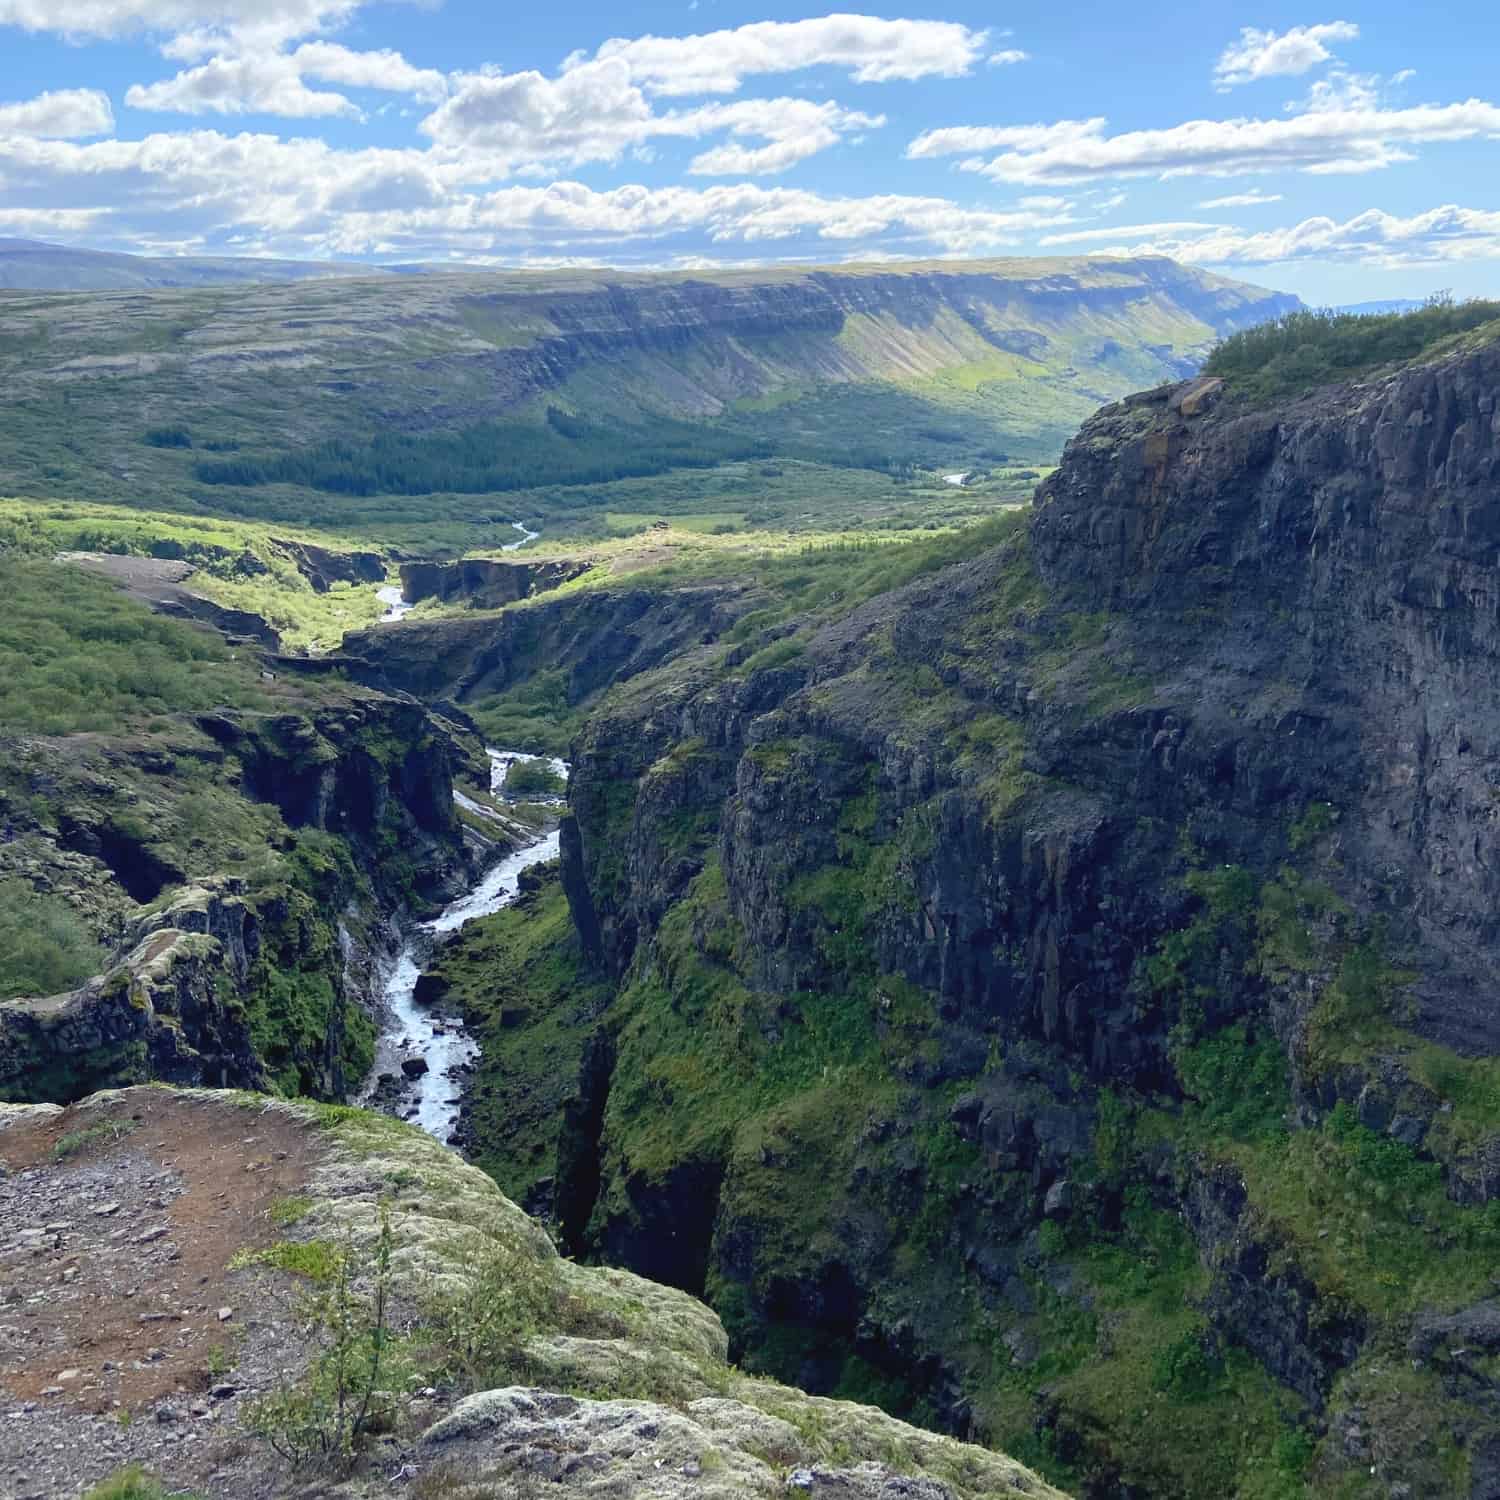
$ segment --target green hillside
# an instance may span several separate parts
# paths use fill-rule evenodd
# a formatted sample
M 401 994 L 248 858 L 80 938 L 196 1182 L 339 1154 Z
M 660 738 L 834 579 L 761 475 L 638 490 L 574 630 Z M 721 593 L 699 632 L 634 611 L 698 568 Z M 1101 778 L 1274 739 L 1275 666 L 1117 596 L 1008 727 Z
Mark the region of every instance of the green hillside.
M 483 272 L 414 277 L 385 276 L 131 292 L 0 293 L 0 378 L 7 393 L 0 433 L 0 492 L 270 520 L 389 540 L 477 541 L 472 529 L 495 519 L 573 517 L 645 510 L 610 487 L 693 473 L 700 511 L 743 512 L 720 483 L 734 468 L 785 461 L 806 471 L 750 474 L 749 491 L 779 490 L 788 506 L 849 487 L 841 472 L 886 493 L 923 471 L 1032 466 L 1052 461 L 1081 418 L 1106 400 L 1192 371 L 1218 337 L 1292 308 L 1296 300 L 1161 261 L 1073 258 L 671 275 Z

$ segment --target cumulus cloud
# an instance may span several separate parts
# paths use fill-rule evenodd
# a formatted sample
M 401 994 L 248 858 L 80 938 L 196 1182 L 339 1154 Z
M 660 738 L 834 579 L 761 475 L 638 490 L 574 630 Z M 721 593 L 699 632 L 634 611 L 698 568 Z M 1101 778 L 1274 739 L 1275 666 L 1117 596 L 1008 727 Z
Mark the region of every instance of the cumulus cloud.
M 400 53 L 390 49 L 359 51 L 325 41 L 311 41 L 298 46 L 290 58 L 301 74 L 338 85 L 404 94 L 434 104 L 447 94 L 447 78 L 440 71 L 413 66 Z
M 1279 76 L 1299 76 L 1334 57 L 1327 43 L 1357 40 L 1360 34 L 1358 26 L 1345 20 L 1305 27 L 1294 27 L 1283 33 L 1242 27 L 1238 41 L 1229 45 L 1219 59 L 1214 70 L 1214 83 L 1221 92 L 1242 84 Z
M 884 125 L 884 117 L 845 109 L 835 103 L 783 98 L 747 100 L 658 112 L 632 77 L 626 61 L 613 57 L 572 66 L 554 79 L 537 72 L 472 74 L 455 79 L 452 95 L 422 122 L 420 129 L 442 149 L 486 151 L 497 163 L 575 166 L 590 161 L 617 161 L 627 150 L 642 151 L 653 138 L 674 137 L 691 139 L 722 133 L 739 138 L 695 156 L 687 170 L 696 175 L 758 175 L 780 172 L 852 133 Z
M 818 66 L 840 68 L 862 83 L 964 75 L 983 55 L 987 34 L 953 22 L 880 18 L 855 14 L 836 14 L 792 22 L 761 22 L 695 36 L 616 38 L 603 43 L 594 59 L 624 61 L 632 77 L 653 93 L 672 95 L 736 92 L 748 76 L 791 72 Z M 576 53 L 567 66 L 583 66 L 586 58 Z
M 1029 60 L 1030 54 L 1021 49 L 1004 49 L 991 54 L 986 60 L 988 66 L 1004 66 L 1017 64 Z
M 943 198 L 893 195 L 846 197 L 744 182 L 703 187 L 624 185 L 605 191 L 567 180 L 546 185 L 492 186 L 493 165 L 480 151 L 442 155 L 430 150 L 338 150 L 319 140 L 199 130 L 85 144 L 0 136 L 0 176 L 39 208 L 68 208 L 82 190 L 101 215 L 100 230 L 120 238 L 196 237 L 205 243 L 283 254 L 394 255 L 411 258 L 448 254 L 608 254 L 608 247 L 698 234 L 717 244 L 823 243 L 835 246 L 888 236 L 894 249 L 965 254 L 1016 245 L 1034 233 L 1067 225 L 1068 212 L 1043 209 L 990 210 L 966 207 Z
M 1284 195 L 1277 193 L 1273 194 L 1252 190 L 1244 193 L 1232 194 L 1201 201 L 1198 206 L 1205 209 L 1256 206 L 1281 202 Z
M 37 32 L 53 32 L 75 37 L 116 37 L 135 32 L 183 33 L 214 28 L 233 28 L 245 34 L 286 37 L 310 34 L 346 20 L 364 0 L 60 0 L 0 0 L 0 26 L 10 25 Z
M 1229 176 L 1285 170 L 1327 174 L 1366 172 L 1411 159 L 1410 145 L 1500 137 L 1500 107 L 1474 98 L 1462 103 L 1395 109 L 1372 107 L 1330 107 L 1278 119 L 1195 120 L 1164 129 L 1107 134 L 1102 118 L 1022 127 L 960 127 L 930 131 L 918 136 L 907 149 L 909 157 L 932 157 L 1007 148 L 989 160 L 974 154 L 958 165 L 1003 183 L 1043 185 L 1132 177 Z
M 45 92 L 29 100 L 0 103 L 0 135 L 22 135 L 46 138 L 81 138 L 108 134 L 114 128 L 114 117 L 108 96 L 97 90 L 85 88 Z
M 1128 254 L 1162 254 L 1201 264 L 1233 266 L 1269 265 L 1308 260 L 1357 263 L 1387 268 L 1500 258 L 1500 212 L 1468 209 L 1449 205 L 1406 217 L 1372 209 L 1343 221 L 1314 216 L 1291 226 L 1251 234 L 1225 226 L 1212 234 L 1182 238 L 1164 234 L 1143 243 L 1123 243 L 1114 248 Z
M 308 89 L 292 57 L 279 53 L 211 57 L 208 62 L 151 85 L 132 85 L 126 92 L 125 103 L 134 109 L 195 114 L 214 113 L 228 115 L 262 113 L 291 118 L 358 116 L 360 111 L 347 97 L 336 92 Z

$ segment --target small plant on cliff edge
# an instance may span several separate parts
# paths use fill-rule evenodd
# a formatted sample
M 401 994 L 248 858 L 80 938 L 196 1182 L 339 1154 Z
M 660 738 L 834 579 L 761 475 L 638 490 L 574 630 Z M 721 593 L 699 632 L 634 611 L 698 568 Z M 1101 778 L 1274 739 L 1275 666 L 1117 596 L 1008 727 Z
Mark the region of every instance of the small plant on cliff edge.
M 330 1281 L 302 1301 L 299 1310 L 305 1331 L 316 1352 L 303 1379 L 249 1405 L 246 1426 L 297 1469 L 318 1465 L 345 1466 L 351 1461 L 361 1438 L 382 1414 L 379 1409 L 381 1391 L 394 1383 L 390 1321 L 395 1237 L 388 1208 L 382 1207 L 379 1233 L 373 1249 L 363 1258 L 350 1243 L 340 1254 Z
M 525 1343 L 538 1329 L 549 1306 L 556 1302 L 557 1290 L 522 1244 L 496 1244 L 490 1247 L 478 1264 L 454 1286 L 444 1283 L 430 1291 L 423 1313 L 433 1335 L 444 1374 L 464 1389 L 473 1390 L 525 1376 Z

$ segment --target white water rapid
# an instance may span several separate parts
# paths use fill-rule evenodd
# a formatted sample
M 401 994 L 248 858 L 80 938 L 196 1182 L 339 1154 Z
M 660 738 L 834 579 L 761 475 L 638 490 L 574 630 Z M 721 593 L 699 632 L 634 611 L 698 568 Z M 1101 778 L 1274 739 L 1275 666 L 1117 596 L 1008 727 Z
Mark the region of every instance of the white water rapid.
M 372 1080 L 392 1074 L 400 1081 L 395 1112 L 447 1143 L 459 1120 L 465 1076 L 480 1054 L 480 1044 L 458 1019 L 416 1001 L 416 985 L 438 942 L 472 920 L 500 910 L 516 898 L 522 871 L 558 856 L 559 838 L 555 831 L 496 863 L 467 893 L 450 903 L 437 917 L 409 931 L 383 982 L 385 1029 L 380 1037 Z M 492 790 L 499 794 L 507 768 L 516 760 L 539 759 L 516 752 L 490 750 Z M 457 791 L 455 800 L 483 816 L 488 809 Z M 548 757 L 550 767 L 566 778 L 567 763 Z M 413 1077 L 403 1064 L 412 1063 L 412 1073 L 419 1058 L 427 1067 Z M 366 1098 L 380 1086 L 373 1081 Z

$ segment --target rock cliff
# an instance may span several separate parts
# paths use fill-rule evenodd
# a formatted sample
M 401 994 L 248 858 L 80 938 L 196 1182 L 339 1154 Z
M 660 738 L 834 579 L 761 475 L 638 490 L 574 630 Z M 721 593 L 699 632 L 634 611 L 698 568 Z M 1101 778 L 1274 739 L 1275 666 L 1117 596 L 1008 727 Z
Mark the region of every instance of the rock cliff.
M 446 725 L 413 700 L 340 688 L 281 712 L 221 711 L 177 728 L 177 743 L 159 749 L 129 742 L 88 748 L 23 746 L 12 767 L 32 793 L 10 818 L 0 866 L 38 890 L 65 892 L 102 940 L 111 963 L 74 993 L 0 1001 L 0 1100 L 70 1101 L 102 1086 L 151 1080 L 256 1088 L 279 1086 L 336 1100 L 361 1081 L 373 1048 L 365 969 L 384 918 L 452 893 L 473 868 L 452 798 L 455 775 L 469 774 L 465 754 Z M 267 840 L 257 859 L 246 844 Z M 216 873 L 220 858 L 237 873 Z
M 569 1012 L 566 986 L 492 1041 L 499 1069 L 568 1057 L 578 1080 L 554 1140 L 559 1221 L 578 1246 L 710 1296 L 750 1364 L 833 1391 L 878 1390 L 886 1404 L 1017 1448 L 1087 1494 L 1319 1493 L 1491 1494 L 1497 1440 L 1489 1376 L 1467 1386 L 1435 1357 L 1392 1361 L 1413 1330 L 1484 1297 L 1500 1236 L 1489 1200 L 1498 1183 L 1493 804 L 1498 768 L 1494 567 L 1500 555 L 1500 345 L 1479 338 L 1443 356 L 1260 410 L 1210 381 L 1159 389 L 1108 407 L 1084 426 L 1026 520 L 982 556 L 801 630 L 776 653 L 705 646 L 613 690 L 577 743 L 561 880 L 574 920 L 575 966 L 608 976 L 604 1000 Z M 536 1181 L 538 1166 L 507 1157 L 503 1128 L 488 1148 L 502 1180 Z M 1169 1412 L 1176 1442 L 1164 1444 L 1150 1410 Z
M 268 499 L 256 474 L 280 455 L 345 454 L 410 433 L 486 436 L 484 423 L 519 422 L 501 447 L 524 448 L 552 409 L 604 424 L 615 447 L 645 440 L 660 419 L 730 423 L 744 452 L 773 441 L 844 465 L 854 450 L 910 461 L 924 431 L 938 431 L 936 450 L 996 448 L 1042 462 L 1094 405 L 1145 384 L 1190 373 L 1218 335 L 1298 306 L 1295 299 L 1153 258 L 1107 260 L 1089 257 L 669 275 L 480 273 L 70 297 L 64 318 L 47 295 L 17 294 L 8 299 L 0 375 L 11 394 L 11 421 L 0 435 L 0 491 L 36 494 L 36 452 L 57 452 L 60 468 L 46 491 L 114 499 L 127 472 L 139 488 L 186 496 L 205 479 L 254 499 L 242 513 L 347 525 L 346 510 Z M 180 447 L 136 443 L 126 459 L 118 437 L 148 405 L 155 421 L 181 431 Z M 66 451 L 44 423 L 59 390 L 89 391 Z M 315 584 L 332 575 L 304 544 L 283 547 Z M 391 488 L 388 464 L 372 479 L 362 459 L 355 494 Z M 790 431 L 778 408 L 795 396 L 803 419 Z M 845 410 L 845 398 L 863 390 L 872 404 Z

